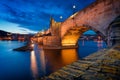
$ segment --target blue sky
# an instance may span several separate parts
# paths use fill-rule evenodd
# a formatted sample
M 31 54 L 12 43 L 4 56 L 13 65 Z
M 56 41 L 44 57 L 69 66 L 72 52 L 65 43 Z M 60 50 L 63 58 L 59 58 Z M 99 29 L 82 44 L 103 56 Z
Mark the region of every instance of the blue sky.
M 34 33 L 43 29 L 49 27 L 50 16 L 51 16 L 57 21 L 62 21 L 66 20 L 69 16 L 73 14 L 73 12 L 77 12 L 77 11 L 81 10 L 96 0 L 0 0 L 0 30 L 3 30 L 16 33 Z M 73 5 L 77 6 L 76 7 L 73 11 Z M 60 17 L 61 16 L 64 18 L 60 19 Z

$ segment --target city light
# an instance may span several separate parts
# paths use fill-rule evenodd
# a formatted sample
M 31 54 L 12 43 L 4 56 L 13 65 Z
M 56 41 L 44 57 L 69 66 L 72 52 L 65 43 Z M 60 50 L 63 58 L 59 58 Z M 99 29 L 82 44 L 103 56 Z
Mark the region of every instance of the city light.
M 64 17 L 60 16 L 60 20 L 61 19 Z
M 77 6 L 73 5 L 73 9 L 77 8 L 75 7 Z
M 34 44 L 31 44 L 32 49 L 34 46 Z

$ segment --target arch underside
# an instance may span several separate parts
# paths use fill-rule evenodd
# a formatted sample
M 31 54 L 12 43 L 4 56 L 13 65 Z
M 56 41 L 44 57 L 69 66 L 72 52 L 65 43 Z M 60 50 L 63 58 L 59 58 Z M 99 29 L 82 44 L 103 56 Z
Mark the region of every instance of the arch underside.
M 89 30 L 89 28 L 84 26 L 78 26 L 80 27 L 77 26 L 75 27 L 74 27 L 68 30 L 67 32 L 62 39 L 62 43 L 61 41 L 62 46 L 76 46 L 78 41 L 78 40 L 83 33 L 88 30 Z

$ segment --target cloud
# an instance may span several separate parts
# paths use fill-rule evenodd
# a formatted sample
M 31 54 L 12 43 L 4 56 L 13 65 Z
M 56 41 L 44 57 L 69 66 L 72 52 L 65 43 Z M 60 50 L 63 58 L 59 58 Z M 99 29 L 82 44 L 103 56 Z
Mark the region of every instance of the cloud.
M 14 23 L 19 24 L 21 27 L 26 28 L 33 30 L 42 30 L 42 28 L 46 26 L 47 27 L 49 27 L 50 16 L 54 17 L 56 21 L 63 21 L 68 18 L 72 13 L 73 15 L 73 11 L 72 7 L 74 3 L 76 6 L 75 12 L 80 10 L 82 9 L 91 3 L 95 1 L 96 0 L 63 0 L 65 1 L 61 0 L 46 0 L 48 1 L 42 0 L 0 0 L 0 18 L 7 21 Z M 58 17 L 63 16 L 63 19 L 62 20 Z
M 39 31 L 34 31 L 29 29 L 18 26 L 18 29 L 24 33 L 25 34 L 37 33 Z
M 39 31 L 35 31 L 24 27 L 18 24 L 14 23 L 13 23 L 6 21 L 0 19 L 0 30 L 3 30 L 8 32 L 17 33 L 27 34 L 32 33 L 37 33 Z

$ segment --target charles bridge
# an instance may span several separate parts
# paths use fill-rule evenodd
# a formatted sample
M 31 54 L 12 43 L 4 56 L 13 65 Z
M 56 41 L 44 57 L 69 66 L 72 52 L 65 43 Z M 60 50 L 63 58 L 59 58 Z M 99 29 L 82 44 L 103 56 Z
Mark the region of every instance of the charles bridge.
M 92 30 L 96 32 L 98 34 L 105 39 L 106 42 L 109 47 L 113 46 L 115 44 L 120 43 L 120 26 L 119 28 L 120 22 L 120 17 L 119 19 L 120 13 L 120 0 L 98 0 L 92 4 L 84 9 L 82 10 L 77 12 L 71 16 L 63 22 L 57 22 L 53 19 L 51 17 L 50 23 L 50 27 L 47 31 L 41 32 L 39 32 L 34 36 L 33 41 L 38 42 L 38 43 L 43 45 L 46 49 L 47 46 L 48 48 L 52 46 L 52 47 L 56 47 L 57 45 L 57 48 L 66 47 L 76 47 L 77 45 L 78 40 L 82 34 L 84 32 L 88 30 Z

